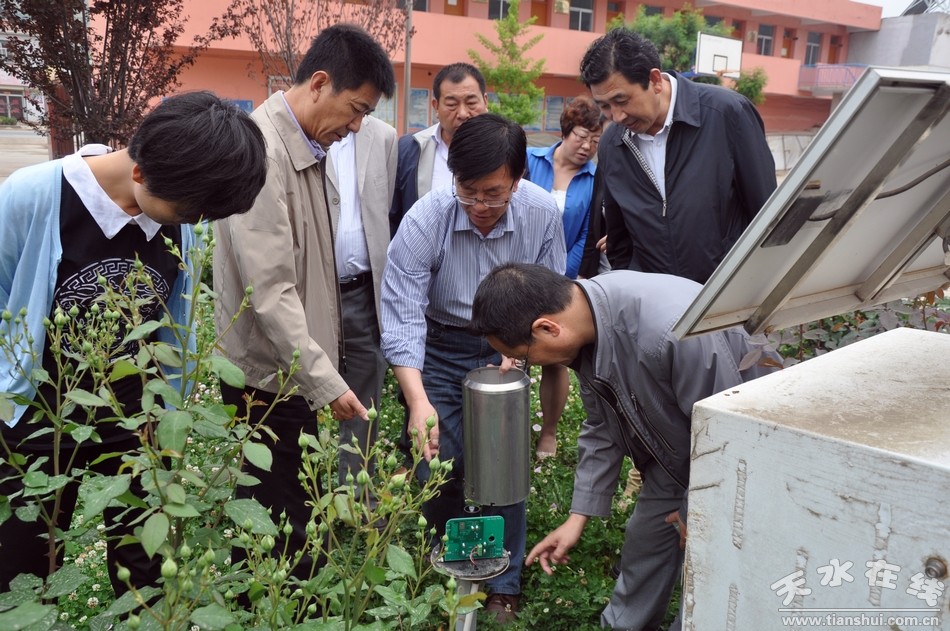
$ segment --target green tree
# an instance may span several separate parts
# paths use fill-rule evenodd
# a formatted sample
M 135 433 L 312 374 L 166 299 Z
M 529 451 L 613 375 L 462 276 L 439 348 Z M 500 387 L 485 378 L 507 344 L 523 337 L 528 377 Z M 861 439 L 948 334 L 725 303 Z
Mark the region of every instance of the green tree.
M 699 31 L 710 34 L 729 38 L 733 31 L 732 27 L 722 22 L 712 25 L 707 24 L 701 9 L 695 9 L 686 3 L 682 9 L 675 12 L 673 16 L 668 18 L 661 15 L 646 15 L 643 4 L 639 7 L 635 19 L 626 26 L 654 43 L 659 51 L 662 69 L 683 72 L 691 70 L 694 64 Z M 617 20 L 608 25 L 612 27 L 623 26 L 622 20 Z
M 537 105 L 544 96 L 544 89 L 534 84 L 544 71 L 544 59 L 535 61 L 526 57 L 526 53 L 542 39 L 543 35 L 538 34 L 522 44 L 518 41 L 527 36 L 530 27 L 537 19 L 533 16 L 523 23 L 518 18 L 520 0 L 509 0 L 507 15 L 502 19 L 496 21 L 498 44 L 479 34 L 475 35 L 494 59 L 493 63 L 471 48 L 467 53 L 485 77 L 487 85 L 497 93 L 498 103 L 489 103 L 489 110 L 506 117 L 523 126 L 536 123 L 540 114 Z
M 767 76 L 764 69 L 757 67 L 750 70 L 745 70 L 741 71 L 739 79 L 735 82 L 734 89 L 741 94 L 745 96 L 755 105 L 760 105 L 765 102 L 764 87 L 767 82 Z

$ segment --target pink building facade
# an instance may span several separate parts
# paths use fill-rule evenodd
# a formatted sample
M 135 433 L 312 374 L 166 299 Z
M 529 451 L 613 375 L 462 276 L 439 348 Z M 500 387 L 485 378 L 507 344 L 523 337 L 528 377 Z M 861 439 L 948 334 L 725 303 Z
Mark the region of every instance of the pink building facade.
M 812 131 L 825 121 L 831 110 L 831 91 L 814 79 L 828 69 L 835 76 L 860 74 L 845 67 L 850 32 L 879 30 L 882 8 L 848 0 L 731 0 L 727 2 L 700 0 L 697 4 L 709 21 L 724 21 L 734 28 L 735 37 L 742 41 L 742 68 L 760 67 L 767 73 L 766 102 L 759 108 L 770 134 Z M 397 80 L 397 93 L 393 99 L 380 104 L 377 115 L 402 131 L 407 121 L 409 130 L 420 129 L 436 121 L 430 107 L 432 79 L 442 65 L 456 61 L 469 61 L 468 49 L 484 52 L 475 33 L 495 39 L 493 20 L 508 6 L 501 0 L 415 0 L 412 22 L 410 101 L 408 116 L 404 110 L 405 49 L 395 52 L 393 59 Z M 558 119 L 565 100 L 587 91 L 577 77 L 580 60 L 589 43 L 605 31 L 607 22 L 620 14 L 630 21 L 642 3 L 648 12 L 670 15 L 684 4 L 677 0 L 653 0 L 649 3 L 618 0 L 523 0 L 519 18 L 537 17 L 533 32 L 544 36 L 528 55 L 533 59 L 545 59 L 545 73 L 539 82 L 546 90 L 539 123 L 527 131 L 559 133 Z M 251 109 L 267 98 L 269 89 L 256 54 L 246 39 L 236 38 L 219 42 L 182 75 L 182 89 L 210 89 Z M 190 28 L 196 33 L 226 8 L 226 0 L 194 0 L 188 6 Z

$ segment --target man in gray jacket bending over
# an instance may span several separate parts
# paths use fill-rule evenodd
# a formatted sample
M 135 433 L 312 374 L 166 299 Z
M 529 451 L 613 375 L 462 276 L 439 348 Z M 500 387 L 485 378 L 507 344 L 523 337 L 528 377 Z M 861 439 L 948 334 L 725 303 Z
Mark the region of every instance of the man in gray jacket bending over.
M 761 364 L 740 372 L 739 363 L 753 348 L 743 330 L 733 329 L 678 341 L 670 330 L 702 287 L 698 283 L 676 276 L 618 271 L 575 282 L 538 265 L 510 264 L 497 267 L 481 283 L 474 298 L 471 331 L 485 335 L 492 347 L 504 355 L 536 365 L 563 364 L 577 372 L 588 417 L 578 439 L 579 454 L 570 517 L 529 552 L 526 564 L 539 560 L 544 571 L 551 575 L 553 564 L 568 563 L 568 551 L 576 545 L 590 516 L 608 517 L 624 456 L 630 456 L 643 477 L 643 487 L 627 525 L 618 581 L 600 621 L 604 627 L 639 630 L 655 630 L 662 621 L 682 565 L 686 531 L 686 492 L 689 477 L 691 412 L 695 402 L 770 371 Z

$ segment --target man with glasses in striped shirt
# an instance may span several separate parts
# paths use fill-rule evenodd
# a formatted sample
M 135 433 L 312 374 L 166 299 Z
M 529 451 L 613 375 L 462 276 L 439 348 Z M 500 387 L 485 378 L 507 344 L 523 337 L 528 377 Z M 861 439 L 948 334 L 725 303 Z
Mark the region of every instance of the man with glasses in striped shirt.
M 537 263 L 563 275 L 566 261 L 562 221 L 550 193 L 523 179 L 526 156 L 526 137 L 519 125 L 493 114 L 483 114 L 460 125 L 449 148 L 448 165 L 454 176 L 454 186 L 435 190 L 420 199 L 405 216 L 390 246 L 382 287 L 382 351 L 393 368 L 407 405 L 406 431 L 418 442 L 427 463 L 437 453 L 442 461 L 454 459 L 452 479 L 440 488 L 440 495 L 424 506 L 425 516 L 441 538 L 447 520 L 463 516 L 462 380 L 470 370 L 490 364 L 508 366 L 513 362 L 493 351 L 484 339 L 467 331 L 475 289 L 494 266 L 508 262 Z M 483 515 L 498 514 L 505 518 L 505 549 L 511 553 L 511 565 L 504 574 L 487 582 L 490 595 L 485 609 L 503 623 L 512 620 L 519 606 L 520 580 L 526 536 L 525 503 L 508 506 L 483 508 Z M 423 462 L 417 471 L 420 478 L 427 479 L 430 470 Z M 429 432 L 426 419 L 434 415 L 439 423 Z

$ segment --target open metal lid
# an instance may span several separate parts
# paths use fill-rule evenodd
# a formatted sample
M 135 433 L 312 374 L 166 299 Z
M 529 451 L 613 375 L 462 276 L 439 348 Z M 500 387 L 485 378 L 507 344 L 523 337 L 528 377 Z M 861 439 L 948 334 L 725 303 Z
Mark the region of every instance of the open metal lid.
M 950 281 L 950 116 L 950 70 L 869 68 L 853 86 L 786 177 L 707 282 L 703 289 L 675 326 L 675 335 L 682 337 L 742 324 L 752 335 L 931 291 Z

